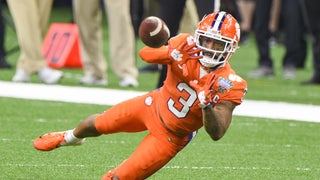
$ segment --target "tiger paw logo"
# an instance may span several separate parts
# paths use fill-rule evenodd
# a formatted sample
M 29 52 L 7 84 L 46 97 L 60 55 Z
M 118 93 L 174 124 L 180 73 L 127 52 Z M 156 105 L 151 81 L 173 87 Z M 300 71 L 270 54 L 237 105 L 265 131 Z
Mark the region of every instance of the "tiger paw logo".
M 152 97 L 150 96 L 149 96 L 145 99 L 145 103 L 147 106 L 151 106 L 153 101 Z
M 175 49 L 171 52 L 171 56 L 174 60 L 179 61 L 181 61 L 183 56 L 180 52 L 179 50 Z

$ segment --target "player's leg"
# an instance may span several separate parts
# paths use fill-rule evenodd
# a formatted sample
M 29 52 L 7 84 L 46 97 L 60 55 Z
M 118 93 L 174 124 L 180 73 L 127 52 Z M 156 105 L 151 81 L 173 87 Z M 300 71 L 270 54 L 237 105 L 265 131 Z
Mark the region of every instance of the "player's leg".
M 76 145 L 81 145 L 84 141 L 86 136 L 87 137 L 93 137 L 101 135 L 95 128 L 94 126 L 94 122 L 97 115 L 91 115 L 80 123 L 75 129 L 67 130 L 68 131 L 55 132 L 51 132 L 43 135 L 39 137 L 34 140 L 34 147 L 38 150 L 45 151 L 49 151 L 57 148 L 61 146 Z
M 172 134 L 165 129 L 162 124 L 157 113 L 151 113 L 156 111 L 157 105 L 152 106 L 150 102 L 150 97 L 146 97 L 146 104 L 149 104 L 153 109 L 147 111 L 151 114 L 146 114 L 146 109 L 144 109 L 144 117 L 141 117 L 141 120 L 144 120 L 144 124 L 147 126 L 150 133 L 146 136 L 137 148 L 133 154 L 118 167 L 109 171 L 102 179 L 118 179 L 116 178 L 125 179 L 145 179 L 153 174 L 161 168 L 167 163 L 182 149 L 187 145 L 196 134 L 196 132 L 192 133 L 188 136 L 184 137 L 178 137 Z
M 165 134 L 155 136 L 152 134 L 148 134 L 140 144 L 133 154 L 126 160 L 116 168 L 111 170 L 107 173 L 106 173 L 102 179 L 108 180 L 115 179 L 124 179 L 128 180 L 135 179 L 146 179 L 157 171 L 170 161 L 187 143 L 186 138 L 181 139 L 177 138 L 173 138 L 174 140 L 169 141 L 167 134 L 163 133 Z
M 108 21 L 109 43 L 109 52 L 110 60 L 113 71 L 120 79 L 119 85 L 123 87 L 133 86 L 135 87 L 139 85 L 137 80 L 138 74 L 138 70 L 136 66 L 135 51 L 135 39 L 134 30 L 130 16 L 130 0 L 118 0 L 116 1 L 104 0 L 107 14 Z
M 79 29 L 80 44 L 81 50 L 81 56 L 83 63 L 83 68 L 84 76 L 78 81 L 82 84 L 86 84 L 89 85 L 93 84 L 100 85 L 107 85 L 107 62 L 105 59 L 103 52 L 103 33 L 102 24 L 103 12 L 101 7 L 100 0 L 89 0 L 91 1 L 83 0 L 74 0 L 72 4 L 73 10 L 73 15 L 76 23 Z
M 83 143 L 85 137 L 94 137 L 99 136 L 102 134 L 109 134 L 119 132 L 135 132 L 142 131 L 147 129 L 142 120 L 141 120 L 144 115 L 151 117 L 147 113 L 153 112 L 145 108 L 152 108 L 144 104 L 145 96 L 141 96 L 136 98 L 123 102 L 109 109 L 101 114 L 97 114 L 91 115 L 80 123 L 76 128 L 71 130 L 59 132 L 54 132 L 45 134 L 34 140 L 34 147 L 39 150 L 45 151 L 49 151 L 61 146 L 72 145 L 79 145 Z
M 43 37 L 45 30 L 41 28 L 45 26 L 47 31 L 48 22 L 50 15 L 52 3 L 52 0 L 44 1 L 21 1 L 9 0 L 7 1 L 11 16 L 13 18 L 20 49 L 20 54 L 19 58 L 17 62 L 17 68 L 22 70 L 24 72 L 21 74 L 26 74 L 24 78 L 17 74 L 20 77 L 15 80 L 20 81 L 29 81 L 29 74 L 37 72 L 41 69 L 46 68 L 46 62 L 41 50 L 42 49 Z
M 150 113 L 153 111 L 148 110 L 149 106 L 146 106 L 144 102 L 145 96 L 141 96 L 121 103 L 116 105 L 112 107 L 106 111 L 100 114 L 95 114 L 90 116 L 79 124 L 74 130 L 73 133 L 75 137 L 79 138 L 94 137 L 99 136 L 102 134 L 110 134 L 120 132 L 138 132 L 143 131 L 147 129 L 143 121 L 142 120 L 143 116 L 149 117 L 153 116 Z

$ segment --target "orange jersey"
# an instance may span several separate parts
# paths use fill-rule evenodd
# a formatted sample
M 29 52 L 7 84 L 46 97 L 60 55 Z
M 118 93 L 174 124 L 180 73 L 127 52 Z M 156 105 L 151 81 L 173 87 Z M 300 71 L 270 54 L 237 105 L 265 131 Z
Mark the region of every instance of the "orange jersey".
M 120 132 L 138 132 L 148 130 L 149 132 L 141 142 L 133 154 L 125 161 L 115 168 L 108 172 L 104 178 L 111 179 L 116 174 L 121 179 L 145 179 L 153 174 L 167 163 L 181 150 L 185 147 L 195 134 L 194 132 L 203 126 L 202 117 L 202 111 L 198 105 L 199 103 L 197 91 L 190 86 L 189 82 L 197 80 L 200 86 L 205 83 L 208 76 L 204 76 L 208 73 L 200 64 L 199 60 L 189 59 L 182 65 L 168 57 L 168 47 L 163 47 L 156 49 L 148 47 L 143 48 L 140 52 L 142 59 L 148 62 L 168 65 L 167 77 L 162 88 L 123 102 L 116 105 L 96 117 L 95 123 L 95 127 L 97 131 L 104 134 L 108 134 Z M 247 86 L 246 81 L 236 75 L 228 63 L 225 66 L 214 71 L 214 84 L 213 88 L 214 94 L 212 105 L 216 104 L 223 101 L 230 101 L 240 105 L 245 93 Z M 180 40 L 189 36 L 184 34 L 171 39 L 170 43 L 177 40 L 178 46 Z
M 208 73 L 206 72 L 198 60 L 190 60 L 185 63 L 188 71 L 187 77 L 183 75 L 181 65 L 176 61 L 169 59 L 168 50 L 166 46 L 163 47 L 156 49 L 148 47 L 143 48 L 140 52 L 141 58 L 147 62 L 151 63 L 164 64 L 168 64 L 167 77 L 162 88 L 160 88 L 158 101 L 156 102 L 158 107 L 158 113 L 165 125 L 171 130 L 179 134 L 188 134 L 202 127 L 203 125 L 201 108 L 198 106 L 199 102 L 196 90 L 192 88 L 189 84 L 190 81 L 196 80 L 201 84 L 205 82 L 205 78 L 202 77 Z M 228 62 L 224 66 L 214 71 L 215 75 L 214 82 L 214 89 L 216 93 L 214 97 L 212 105 L 224 101 L 230 101 L 236 104 L 240 104 L 247 90 L 247 85 L 246 81 L 236 74 Z M 179 38 L 187 38 L 186 34 L 182 34 L 170 40 L 179 40 Z

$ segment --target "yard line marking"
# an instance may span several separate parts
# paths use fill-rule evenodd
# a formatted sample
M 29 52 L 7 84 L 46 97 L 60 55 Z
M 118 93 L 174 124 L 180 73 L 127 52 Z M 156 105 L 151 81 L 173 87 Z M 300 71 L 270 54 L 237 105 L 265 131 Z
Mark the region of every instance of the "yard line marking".
M 248 100 L 244 100 L 244 102 L 234 110 L 234 115 L 245 116 L 256 117 L 276 119 L 293 120 L 301 121 L 316 122 L 320 122 L 320 105 L 303 104 L 293 103 L 282 102 L 260 101 Z
M 227 167 L 214 166 L 216 167 L 210 166 L 187 166 L 171 165 L 167 165 L 169 166 L 164 166 L 164 169 L 184 169 L 201 170 L 223 169 L 226 170 L 275 170 L 275 168 L 274 167 L 237 167 L 233 167 L 225 166 Z M 281 169 L 288 170 L 305 171 L 320 171 L 320 168 L 302 167 L 298 167 L 294 168 L 283 168 Z M 279 169 L 280 168 L 276 168 L 278 171 Z
M 169 166 L 164 166 L 163 169 L 183 169 L 202 170 L 211 170 L 215 169 L 234 170 L 274 170 L 276 169 L 272 167 L 231 167 L 227 166 L 223 167 L 217 166 L 187 166 L 171 165 L 167 165 Z M 46 167 L 57 166 L 54 164 L 31 164 L 19 163 L 21 164 L 13 163 L 3 163 L 5 164 L 0 164 L 0 167 Z M 282 169 L 287 170 L 306 171 L 320 171 L 320 168 L 302 167 L 297 167 L 295 168 L 281 168 L 280 170 Z M 74 167 L 83 168 L 92 167 L 86 164 L 58 164 L 59 167 Z M 104 168 L 114 168 L 116 167 L 111 165 L 107 166 L 103 165 Z M 279 168 L 275 168 L 278 170 L 279 170 Z M 102 165 L 98 165 L 101 166 L 102 168 Z M 96 164 L 95 167 L 97 166 Z
M 88 104 L 109 105 L 111 106 L 131 98 L 145 94 L 147 92 L 128 90 L 123 90 L 103 88 L 84 87 L 80 87 L 56 85 L 50 85 L 30 83 L 17 83 L 4 81 L 0 81 L 0 96 L 5 97 L 28 99 L 44 100 L 57 101 Z M 264 101 L 244 100 L 244 102 L 234 110 L 234 115 L 243 116 L 266 118 L 289 120 L 305 121 L 310 122 L 320 122 L 320 105 L 312 105 L 292 103 Z
M 204 170 L 220 169 L 229 170 L 273 170 L 276 168 L 268 167 L 233 167 L 227 166 L 223 167 L 217 166 L 199 166 L 201 167 L 195 166 L 184 166 L 172 165 L 170 166 L 165 166 L 162 168 L 167 169 L 187 169 Z M 320 169 L 319 168 L 301 167 L 297 167 L 295 168 L 283 168 L 281 169 L 289 170 L 306 171 L 320 171 Z M 278 167 L 277 169 L 279 169 Z
M 87 168 L 88 167 L 92 167 L 91 165 L 85 164 L 57 164 L 59 165 L 53 164 L 34 164 L 18 163 L 2 163 L 4 164 L 0 164 L 0 167 L 52 167 L 56 166 L 63 167 L 83 167 Z M 99 167 L 108 168 L 115 168 L 115 166 L 110 166 L 112 165 L 105 166 L 104 164 L 102 165 L 94 165 L 94 167 L 101 166 Z

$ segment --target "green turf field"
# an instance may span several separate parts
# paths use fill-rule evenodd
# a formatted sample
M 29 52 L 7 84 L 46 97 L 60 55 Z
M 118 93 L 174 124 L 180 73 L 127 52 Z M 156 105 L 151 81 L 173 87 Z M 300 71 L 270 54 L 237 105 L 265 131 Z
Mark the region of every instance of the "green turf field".
M 320 123 L 308 123 L 304 122 L 242 117 L 234 117 L 230 128 L 224 138 L 216 142 L 211 141 L 208 135 L 201 129 L 193 141 L 174 159 L 156 174 L 148 179 L 320 179 L 320 168 L 319 164 L 320 150 L 319 137 Z M 34 138 L 46 132 L 54 130 L 63 130 L 73 128 L 83 118 L 92 113 L 102 111 L 107 107 L 95 105 L 88 105 L 68 103 L 1 98 L 0 102 L 2 106 L 1 110 L 0 159 L 0 179 L 98 179 L 109 169 L 114 167 L 128 157 L 142 138 L 145 133 L 129 134 L 125 133 L 88 139 L 84 145 L 77 147 L 64 147 L 51 152 L 40 152 L 33 149 L 32 143 Z
M 196 179 L 210 180 L 217 179 L 320 179 L 320 123 L 316 123 L 235 116 L 230 128 L 224 138 L 216 142 L 212 141 L 202 128 L 193 141 L 167 165 L 149 179 L 177 179 L 181 180 Z M 88 115 L 105 110 L 107 106 L 46 101 L 28 100 L 0 97 L 0 179 L 99 179 L 103 174 L 123 161 L 129 156 L 146 133 L 129 134 L 125 133 L 88 139 L 86 143 L 79 147 L 64 147 L 51 152 L 41 152 L 34 150 L 32 143 L 34 138 L 46 132 L 63 130 L 72 128 Z M 249 89 L 246 99 L 280 101 L 320 105 L 320 86 L 301 86 L 300 82 L 309 78 L 312 73 L 310 52 L 308 57 L 305 69 L 297 70 L 297 79 L 292 81 L 281 79 L 281 60 L 284 54 L 284 49 L 281 45 L 272 49 L 277 75 L 271 79 L 248 79 L 245 74 L 256 67 L 257 54 L 253 40 L 249 44 L 241 47 L 231 60 L 234 69 L 248 81 Z M 133 90 L 147 91 L 155 88 L 158 76 L 157 72 L 139 75 L 140 87 Z M 62 85 L 79 86 L 77 79 L 83 72 L 79 69 L 62 69 L 67 75 L 61 83 Z M 52 22 L 68 22 L 71 18 L 71 11 L 67 9 L 54 9 Z M 10 81 L 15 71 L 11 70 L 0 70 L 0 81 Z M 121 89 L 118 85 L 118 80 L 110 68 L 109 75 L 110 88 Z M 6 42 L 7 47 L 13 47 L 16 40 L 13 32 L 9 27 Z M 9 62 L 14 65 L 19 54 L 18 52 L 8 55 Z M 108 53 L 107 34 L 105 30 L 105 55 Z M 137 57 L 137 67 L 146 65 Z M 31 80 L 35 83 L 40 83 L 35 75 Z M 137 41 L 137 50 L 142 46 L 141 42 Z

